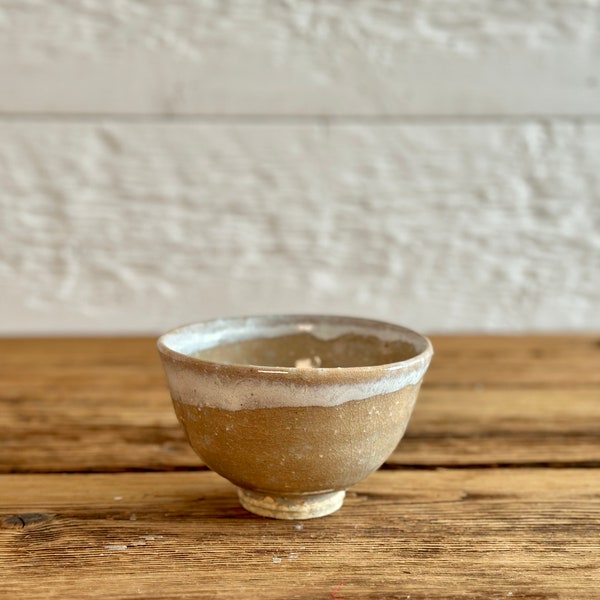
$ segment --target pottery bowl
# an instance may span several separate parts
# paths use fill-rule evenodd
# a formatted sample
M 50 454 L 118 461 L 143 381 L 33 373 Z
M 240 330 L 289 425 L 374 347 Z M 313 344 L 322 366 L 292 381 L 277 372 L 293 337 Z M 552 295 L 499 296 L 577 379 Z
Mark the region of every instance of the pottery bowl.
M 348 317 L 286 315 L 220 319 L 181 327 L 159 337 L 158 346 L 176 413 L 192 447 L 207 466 L 236 485 L 242 506 L 253 513 L 274 518 L 301 519 L 323 516 L 341 508 L 346 490 L 373 472 L 389 457 L 405 432 L 422 379 L 434 353 L 428 339 L 406 328 L 382 322 Z

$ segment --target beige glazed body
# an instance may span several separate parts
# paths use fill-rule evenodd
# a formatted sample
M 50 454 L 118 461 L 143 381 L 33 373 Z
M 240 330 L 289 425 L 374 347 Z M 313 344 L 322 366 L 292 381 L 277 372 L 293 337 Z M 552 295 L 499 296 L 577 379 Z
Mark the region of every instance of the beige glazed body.
M 428 339 L 406 328 L 377 321 L 346 317 L 285 315 L 223 319 L 185 326 L 161 336 L 158 345 L 176 413 L 194 450 L 209 467 L 236 485 L 242 506 L 255 513 L 273 518 L 300 519 L 323 516 L 341 508 L 346 490 L 378 468 L 392 453 L 406 429 L 423 376 L 434 352 Z

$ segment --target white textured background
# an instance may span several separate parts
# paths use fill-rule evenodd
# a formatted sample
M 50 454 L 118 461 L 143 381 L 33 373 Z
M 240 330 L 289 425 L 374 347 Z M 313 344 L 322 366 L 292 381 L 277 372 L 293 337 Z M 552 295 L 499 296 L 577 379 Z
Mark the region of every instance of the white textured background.
M 600 0 L 440 0 L 270 1 L 0 0 L 0 334 L 157 332 L 185 322 L 222 315 L 275 312 L 333 312 L 393 320 L 426 331 L 543 331 L 600 329 Z

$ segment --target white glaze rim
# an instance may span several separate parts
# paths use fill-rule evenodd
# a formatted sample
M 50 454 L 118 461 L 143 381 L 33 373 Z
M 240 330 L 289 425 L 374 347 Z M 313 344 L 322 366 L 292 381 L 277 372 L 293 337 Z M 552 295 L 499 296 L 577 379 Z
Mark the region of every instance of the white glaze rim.
M 350 317 L 315 315 L 278 315 L 226 318 L 191 324 L 170 331 L 159 338 L 158 344 L 174 400 L 197 406 L 208 406 L 232 410 L 278 407 L 333 406 L 395 392 L 406 387 L 419 385 L 430 363 L 433 352 L 431 342 L 425 337 L 405 327 L 380 321 Z M 413 345 L 415 356 L 405 360 L 381 365 L 334 368 L 314 368 L 280 367 L 210 362 L 189 355 L 217 345 L 250 339 L 276 337 L 305 331 L 322 339 L 330 339 L 350 333 L 376 336 L 385 341 L 400 341 Z
M 222 318 L 185 325 L 172 330 L 162 335 L 158 341 L 159 349 L 165 348 L 177 354 L 201 361 L 189 355 L 220 345 L 259 338 L 273 338 L 298 333 L 309 333 L 322 340 L 329 340 L 345 334 L 373 335 L 384 341 L 401 341 L 412 345 L 415 350 L 415 357 L 431 348 L 431 343 L 427 338 L 405 327 L 381 321 L 353 317 L 318 315 L 268 315 L 258 316 Z M 282 372 L 294 371 L 296 367 L 263 367 Z M 234 365 L 242 367 L 249 366 L 260 367 L 260 365 L 241 365 Z M 365 369 L 371 366 L 349 368 Z M 398 364 L 409 362 L 411 358 Z M 384 365 L 372 365 L 378 367 Z

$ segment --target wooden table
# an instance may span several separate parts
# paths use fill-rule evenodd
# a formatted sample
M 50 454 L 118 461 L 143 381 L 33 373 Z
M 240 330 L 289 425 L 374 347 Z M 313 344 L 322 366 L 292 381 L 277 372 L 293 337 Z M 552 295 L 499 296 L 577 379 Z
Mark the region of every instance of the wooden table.
M 436 354 L 404 441 L 382 469 L 351 490 L 341 511 L 330 517 L 298 523 L 263 519 L 242 510 L 232 485 L 206 469 L 188 447 L 173 413 L 154 343 L 151 339 L 46 339 L 0 340 L 0 599 L 73 598 L 265 598 L 278 600 L 344 598 L 446 599 L 451 598 L 600 598 L 600 341 L 592 336 L 506 337 L 433 337 Z

